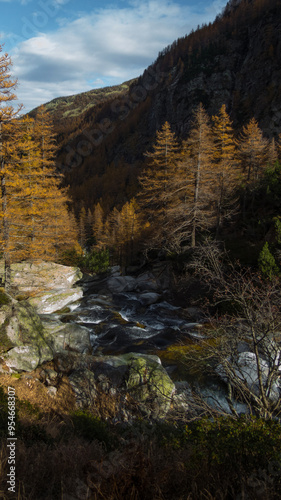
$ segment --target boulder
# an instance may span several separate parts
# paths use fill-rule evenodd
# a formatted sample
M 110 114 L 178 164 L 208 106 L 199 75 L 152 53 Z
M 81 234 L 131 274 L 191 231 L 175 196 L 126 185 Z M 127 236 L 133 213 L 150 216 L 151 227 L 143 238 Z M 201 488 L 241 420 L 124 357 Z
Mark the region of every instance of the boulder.
M 258 396 L 260 395 L 260 390 L 259 385 L 257 363 L 255 354 L 252 352 L 244 352 L 246 351 L 238 353 L 235 363 L 233 361 L 233 372 L 238 382 L 240 380 L 247 384 L 248 388 L 252 391 L 252 393 Z M 272 383 L 270 394 L 268 396 L 271 401 L 276 401 L 280 398 L 281 388 L 279 380 Z M 269 362 L 259 357 L 263 385 L 266 384 L 269 373 Z M 222 379 L 227 383 L 228 378 L 223 366 L 219 365 L 217 368 L 217 372 Z M 281 375 L 281 365 L 277 368 L 280 373 L 279 379 Z
M 138 292 L 159 291 L 159 284 L 152 273 L 147 272 L 137 276 L 136 281 L 136 289 Z
M 73 323 L 64 324 L 58 320 L 50 318 L 42 320 L 44 331 L 44 338 L 46 342 L 52 349 L 53 353 L 58 353 L 64 350 L 68 350 L 81 353 L 90 353 L 92 349 L 90 338 L 90 330 L 83 326 Z
M 91 352 L 90 331 L 85 327 L 72 323 L 66 324 L 51 318 L 42 320 L 32 305 L 27 301 L 23 301 L 19 302 L 13 301 L 9 306 L 5 306 L 5 320 L 0 327 L 0 336 L 2 356 L 2 364 L 4 364 L 4 370 L 8 368 L 10 372 L 23 371 L 32 371 L 39 365 L 46 361 L 52 360 L 55 354 L 64 351 L 73 351 L 81 353 L 87 353 Z
M 28 298 L 29 302 L 34 306 L 39 313 L 46 314 L 51 313 L 63 308 L 68 304 L 79 300 L 83 295 L 83 291 L 81 287 L 72 288 L 75 283 L 82 278 L 82 273 L 78 268 L 74 267 L 65 266 L 51 262 L 39 261 L 31 262 L 26 261 L 12 264 L 11 269 L 11 280 L 12 286 L 16 287 L 20 293 L 25 294 Z M 1 266 L 3 272 L 3 260 L 0 263 L 0 274 L 1 272 Z
M 40 363 L 52 359 L 53 354 L 51 349 L 46 342 L 43 335 L 43 329 L 42 324 L 38 315 L 32 306 L 24 301 L 19 303 L 14 301 L 8 306 L 4 306 L 7 308 L 6 313 L 6 317 L 0 328 L 1 349 L 2 353 L 1 358 L 4 368 L 11 372 L 22 371 L 31 371 L 37 367 Z M 0 366 L 0 371 L 4 370 Z
M 140 413 L 154 419 L 164 418 L 170 408 L 172 397 L 175 391 L 174 384 L 162 366 L 160 360 L 157 356 L 134 353 L 129 353 L 124 355 L 95 357 L 87 356 L 79 359 L 78 355 L 72 356 L 72 363 L 65 359 L 65 353 L 56 357 L 56 368 L 67 373 L 75 394 L 78 407 L 86 408 L 93 404 L 98 394 L 105 393 L 111 396 L 121 397 L 125 400 L 126 419 Z
M 128 363 L 129 372 L 126 382 L 127 389 L 131 396 L 139 402 L 145 414 L 154 418 L 163 418 L 168 411 L 171 405 L 171 400 L 172 396 L 175 391 L 175 386 L 165 370 L 162 366 L 158 356 L 130 353 L 122 356 Z
M 82 278 L 82 273 L 78 268 L 66 266 L 46 261 L 37 261 L 31 262 L 26 261 L 12 264 L 11 273 L 12 284 L 18 288 L 22 292 L 27 292 L 37 294 L 43 291 L 54 290 L 60 290 L 69 288 Z
M 140 300 L 142 305 L 151 305 L 156 303 L 160 300 L 161 296 L 157 293 L 153 292 L 143 292 L 145 293 L 141 293 L 139 297 Z
M 12 348 L 6 353 L 2 357 L 2 364 L 4 361 L 4 370 L 0 365 L 0 371 L 6 371 L 5 368 L 6 367 L 10 373 L 25 371 L 29 372 L 34 370 L 41 364 L 46 361 L 52 360 L 53 354 L 51 350 L 48 346 L 43 344 L 42 346 L 34 345 L 24 345 Z
M 115 293 L 116 294 L 128 291 L 132 291 L 135 289 L 136 285 L 136 279 L 130 276 L 111 276 L 107 281 L 107 286 L 111 293 Z
M 38 313 L 43 314 L 49 314 L 57 311 L 64 308 L 67 305 L 75 302 L 82 298 L 83 294 L 83 290 L 79 286 L 74 288 L 69 288 L 57 290 L 46 292 L 41 293 L 35 296 L 28 299 L 29 303 L 33 305 L 36 309 Z
M 39 316 L 34 308 L 26 301 L 18 302 L 14 301 L 6 310 L 6 317 L 4 322 L 1 326 L 0 332 L 3 337 L 6 336 L 12 346 L 20 346 L 29 344 L 38 346 L 38 348 L 45 346 L 45 342 L 43 336 L 43 327 Z

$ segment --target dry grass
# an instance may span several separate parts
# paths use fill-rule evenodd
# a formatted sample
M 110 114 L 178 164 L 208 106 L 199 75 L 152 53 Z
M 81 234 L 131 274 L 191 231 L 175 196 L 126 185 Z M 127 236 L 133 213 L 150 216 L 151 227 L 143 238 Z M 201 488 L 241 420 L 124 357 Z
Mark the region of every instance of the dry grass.
M 61 379 L 56 397 L 52 398 L 48 395 L 46 386 L 39 382 L 40 370 L 36 370 L 30 378 L 22 377 L 18 379 L 9 375 L 0 374 L 0 383 L 3 387 L 12 386 L 16 389 L 19 416 L 16 455 L 16 470 L 17 490 L 15 494 L 9 494 L 7 487 L 8 458 L 7 443 L 4 439 L 0 448 L 0 500 L 7 500 L 236 500 L 241 497 L 250 500 L 280 500 L 281 475 L 272 478 L 267 471 L 267 476 L 256 470 L 250 473 L 233 468 L 229 458 L 223 463 L 212 461 L 200 446 L 182 438 L 182 434 L 173 433 L 172 427 L 167 424 L 148 425 L 146 421 L 140 421 L 133 425 L 118 424 L 112 425 L 101 424 L 97 417 L 101 416 L 110 419 L 120 410 L 121 400 L 101 393 L 91 411 L 88 428 L 85 413 L 75 419 L 71 413 L 74 408 L 74 395 L 66 378 Z M 86 421 L 84 433 L 82 428 Z M 51 362 L 47 367 L 52 368 Z

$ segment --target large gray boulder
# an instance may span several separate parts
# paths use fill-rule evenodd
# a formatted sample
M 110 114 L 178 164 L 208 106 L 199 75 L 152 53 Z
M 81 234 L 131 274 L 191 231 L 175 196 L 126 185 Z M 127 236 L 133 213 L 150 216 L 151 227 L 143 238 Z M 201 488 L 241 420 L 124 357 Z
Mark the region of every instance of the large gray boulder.
M 260 389 L 256 356 L 253 352 L 245 352 L 240 352 L 232 362 L 232 378 L 235 377 L 237 385 L 238 383 L 245 384 L 254 395 L 259 396 L 260 394 Z M 276 377 L 276 380 L 272 382 L 269 394 L 267 395 L 270 400 L 275 402 L 279 400 L 281 393 L 281 386 L 280 382 L 281 372 L 281 366 L 276 366 L 276 371 L 280 373 L 279 377 Z M 259 362 L 261 373 L 261 380 L 264 387 L 266 387 L 270 371 L 270 363 L 265 359 L 260 356 L 259 358 Z M 218 375 L 226 382 L 229 380 L 225 369 L 223 365 L 219 365 L 217 368 Z
M 7 370 L 11 372 L 31 371 L 44 362 L 52 360 L 56 354 L 65 351 L 71 351 L 81 353 L 91 353 L 90 333 L 88 329 L 82 326 L 73 323 L 65 324 L 57 320 L 46 319 L 42 321 L 39 315 L 33 306 L 27 301 L 18 302 L 13 299 L 9 305 L 2 306 L 1 310 L 4 314 L 4 320 L 0 327 L 0 359 L 1 363 L 0 367 L 0 371 Z
M 83 291 L 81 287 L 72 287 L 76 282 L 82 278 L 82 273 L 78 268 L 66 266 L 46 261 L 33 261 L 31 262 L 25 261 L 18 263 L 13 263 L 11 267 L 11 283 L 20 293 L 27 297 L 29 301 L 36 309 L 40 314 L 49 314 L 63 308 L 70 303 L 78 301 L 83 295 Z M 0 263 L 0 273 L 3 272 L 3 260 Z
M 37 295 L 28 299 L 29 303 L 35 307 L 38 313 L 43 314 L 50 314 L 64 308 L 70 304 L 73 304 L 83 297 L 83 288 L 77 287 L 75 288 L 67 288 L 40 293 Z
M 47 261 L 43 261 L 32 261 L 30 262 L 26 261 L 12 264 L 11 269 L 11 276 L 12 284 L 18 288 L 20 292 L 29 292 L 33 294 L 37 294 L 45 291 L 67 289 L 73 286 L 76 282 L 82 278 L 82 273 L 78 268 L 74 267 L 66 266 Z
M 136 286 L 136 279 L 130 276 L 112 276 L 107 280 L 107 284 L 109 291 L 116 294 L 120 293 L 134 290 Z
M 54 353 L 58 353 L 65 350 L 77 352 L 84 354 L 91 354 L 92 348 L 90 338 L 90 330 L 87 328 L 78 324 L 70 323 L 65 324 L 56 319 L 50 318 L 44 318 L 42 322 L 44 330 L 44 338 L 48 345 L 50 345 Z
M 11 373 L 15 373 L 23 371 L 30 372 L 34 370 L 41 364 L 46 361 L 52 360 L 53 356 L 52 350 L 44 343 L 41 345 L 24 345 L 16 347 L 10 350 L 2 356 L 2 362 L 5 368 Z M 6 371 L 1 366 L 0 367 L 0 371 Z
M 1 348 L 2 353 L 0 357 L 2 364 L 0 371 L 7 369 L 11 372 L 24 371 L 32 371 L 41 363 L 52 359 L 53 355 L 51 348 L 46 341 L 44 337 L 42 324 L 38 315 L 32 306 L 25 301 L 17 302 L 13 300 L 9 306 L 5 306 L 5 321 L 0 325 Z
M 127 389 L 131 396 L 141 403 L 144 412 L 149 416 L 156 418 L 163 418 L 170 409 L 172 397 L 175 391 L 175 386 L 165 370 L 161 364 L 160 358 L 156 356 L 130 353 L 123 356 L 127 361 L 129 370 L 128 377 L 126 381 Z
M 134 353 L 130 353 L 122 355 L 116 356 L 89 357 L 84 359 L 83 363 L 79 364 L 77 361 L 77 357 L 73 358 L 73 367 L 61 360 L 59 356 L 56 362 L 58 366 L 66 366 L 69 373 L 69 379 L 77 398 L 77 406 L 85 408 L 93 404 L 95 397 L 102 392 L 110 395 L 114 394 L 123 395 L 126 406 L 126 419 L 129 414 L 133 415 L 135 410 L 147 416 L 155 419 L 164 418 L 170 408 L 172 397 L 175 391 L 175 386 L 162 365 L 160 360 L 157 356 Z M 87 358 L 87 366 L 84 365 Z

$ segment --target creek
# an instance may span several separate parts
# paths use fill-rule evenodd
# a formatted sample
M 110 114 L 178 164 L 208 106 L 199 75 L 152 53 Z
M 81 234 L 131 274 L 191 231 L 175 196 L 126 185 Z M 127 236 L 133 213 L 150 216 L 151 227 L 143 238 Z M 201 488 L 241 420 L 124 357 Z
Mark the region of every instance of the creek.
M 197 386 L 206 401 L 212 406 L 226 412 L 230 411 L 227 403 L 225 386 L 220 380 L 207 377 L 194 377 L 183 361 L 181 348 L 197 345 L 200 340 L 208 337 L 208 332 L 205 327 L 202 313 L 198 310 L 190 308 L 183 309 L 173 302 L 168 288 L 163 289 L 162 285 L 152 274 L 148 273 L 135 277 L 129 276 L 122 276 L 117 271 L 117 275 L 95 276 L 83 283 L 84 294 L 82 299 L 72 306 L 68 312 L 59 314 L 58 318 L 64 322 L 73 322 L 89 329 L 94 356 L 105 355 L 119 355 L 131 352 L 143 354 L 154 354 L 160 357 L 163 366 L 173 380 Z M 174 348 L 179 354 L 179 358 L 167 356 L 167 351 Z M 236 407 L 237 411 L 242 412 L 247 411 L 245 406 L 237 402 Z
M 144 279 L 142 283 L 142 290 L 137 290 L 139 281 L 137 279 L 134 284 L 128 279 L 130 286 L 124 286 L 125 290 L 121 291 L 111 291 L 108 287 L 109 278 L 97 277 L 92 278 L 91 282 L 85 284 L 84 295 L 76 307 L 69 313 L 60 315 L 60 319 L 65 322 L 72 321 L 86 327 L 90 330 L 91 341 L 93 348 L 93 354 L 118 354 L 130 352 L 158 354 L 157 352 L 188 337 L 198 337 L 197 329 L 201 325 L 196 322 L 190 322 L 185 319 L 183 310 L 166 299 L 159 292 L 146 290 Z M 133 290 L 126 290 L 126 288 L 133 288 Z

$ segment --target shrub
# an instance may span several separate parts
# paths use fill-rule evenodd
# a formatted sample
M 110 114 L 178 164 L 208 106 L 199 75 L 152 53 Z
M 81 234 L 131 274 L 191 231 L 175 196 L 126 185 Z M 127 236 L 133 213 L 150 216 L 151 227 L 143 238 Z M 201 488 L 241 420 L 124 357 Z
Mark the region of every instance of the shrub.
M 106 248 L 106 250 L 96 251 L 94 250 L 82 257 L 79 262 L 79 267 L 87 272 L 97 273 L 99 272 L 103 272 L 107 270 L 109 266 L 109 252 Z
M 73 413 L 71 417 L 76 434 L 81 437 L 89 441 L 97 440 L 103 443 L 108 451 L 116 446 L 116 441 L 115 436 L 111 433 L 109 428 L 107 424 L 91 414 L 90 412 L 78 410 Z
M 258 261 L 259 267 L 263 275 L 267 278 L 272 279 L 272 277 L 278 275 L 279 273 L 279 269 L 275 261 L 274 257 L 270 251 L 269 246 L 267 241 L 260 253 Z

